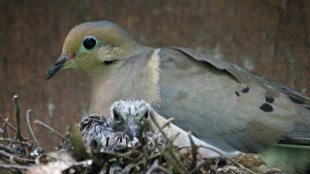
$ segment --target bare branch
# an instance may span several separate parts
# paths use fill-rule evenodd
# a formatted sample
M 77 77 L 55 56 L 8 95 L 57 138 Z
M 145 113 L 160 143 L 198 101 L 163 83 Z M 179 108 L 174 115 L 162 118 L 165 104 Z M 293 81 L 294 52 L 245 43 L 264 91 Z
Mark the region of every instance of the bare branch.
M 230 159 L 229 157 L 224 154 L 213 148 L 207 147 L 202 145 L 198 146 L 200 147 L 212 150 L 224 157 L 226 159 L 233 163 L 244 170 L 245 170 L 251 173 L 251 174 L 255 174 L 255 172 L 254 172 L 238 163 Z
M 159 165 L 158 164 L 158 160 L 156 160 L 150 168 L 146 173 L 146 174 L 150 174 L 154 171 L 156 170 L 160 170 L 167 174 L 171 174 L 171 172 L 164 168 Z
M 170 118 L 167 120 L 166 121 L 162 127 L 162 129 L 163 129 L 171 124 L 171 122 L 175 120 L 174 118 Z
M 150 117 L 153 122 L 160 132 L 167 142 L 168 140 L 167 135 L 164 133 L 162 129 L 159 125 L 157 121 L 154 117 L 154 113 L 152 112 L 151 111 Z
M 74 163 L 69 167 L 65 170 L 67 170 L 71 168 L 74 168 L 79 166 L 86 167 L 90 166 L 95 162 L 92 160 L 84 160 L 86 161 L 81 161 Z
M 168 151 L 170 155 L 170 157 L 174 159 L 178 166 L 181 167 L 181 168 L 184 172 L 187 171 L 185 167 L 181 161 L 180 160 L 180 159 L 175 156 L 173 149 L 173 141 L 175 140 L 173 140 L 169 142 L 168 145 Z
M 41 147 L 36 137 L 37 136 L 35 136 L 30 124 L 29 118 L 30 114 L 32 111 L 30 108 L 29 110 L 27 110 L 26 114 L 26 118 L 28 125 L 30 131 L 38 147 Z
M 0 144 L 0 149 L 2 149 L 13 154 L 20 154 L 20 152 L 13 148 L 8 146 L 6 146 L 2 144 Z
M 191 171 L 190 172 L 189 174 L 194 174 L 199 172 L 201 168 L 205 168 L 204 167 L 209 165 L 213 163 L 213 159 L 209 159 L 205 160 L 202 164 L 199 165 Z
M 20 123 L 20 119 L 21 121 L 20 114 L 20 108 L 18 102 L 18 96 L 16 95 L 14 95 L 12 101 L 13 99 L 13 101 L 15 105 L 15 113 L 17 126 L 16 131 L 16 137 L 13 139 L 18 139 L 22 141 L 25 141 L 24 136 L 23 138 L 21 134 Z
M 155 145 L 161 153 L 164 157 L 165 156 L 166 159 L 174 166 L 178 173 L 184 173 L 185 171 L 180 168 L 175 162 L 172 157 L 165 153 L 159 146 L 157 142 L 157 138 L 155 141 Z
M 51 131 L 57 135 L 62 139 L 67 142 L 69 142 L 69 140 L 67 139 L 61 134 L 57 131 L 52 128 L 46 124 L 38 120 L 35 120 L 34 123 L 42 125 L 42 126 Z
M 4 122 L 4 132 L 6 132 L 5 125 L 8 125 L 15 133 L 17 131 L 16 128 L 15 128 L 5 119 L 0 115 L 0 119 Z M 22 136 L 24 140 L 28 140 L 30 138 L 26 137 L 25 137 L 21 135 Z
M 111 151 L 106 151 L 102 153 L 110 155 L 117 157 L 118 158 L 124 158 L 130 160 L 131 161 L 135 160 L 133 158 L 129 157 L 129 154 L 128 156 L 124 154 Z
M 7 141 L 7 142 L 20 144 L 28 147 L 29 148 L 33 147 L 32 146 L 32 144 L 28 142 L 23 142 L 15 140 L 14 140 L 7 138 L 0 138 L 0 141 Z
M 192 168 L 196 167 L 197 157 L 196 157 L 198 149 L 197 145 L 195 144 L 191 136 L 191 134 L 189 131 L 188 136 L 190 140 L 192 155 L 192 165 L 191 163 L 192 167 Z
M 221 156 L 222 156 L 226 159 L 233 163 L 242 169 L 247 171 L 252 174 L 256 174 L 256 173 L 247 168 L 236 162 L 232 160 L 227 156 L 219 151 L 213 148 L 208 147 L 201 145 L 197 147 L 208 149 L 209 149 L 217 153 Z M 186 146 L 185 146 L 178 149 L 190 148 L 192 147 Z
M 16 132 L 16 129 L 6 120 L 0 115 L 0 120 L 1 118 L 3 122 L 7 125 L 15 132 Z
M 12 161 L 14 160 L 16 162 L 25 163 L 30 163 L 28 162 L 33 163 L 36 161 L 32 159 L 29 159 L 17 157 L 8 153 L 4 151 L 0 150 L 0 155 L 1 155 L 8 158 Z
M 24 170 L 28 170 L 32 167 L 30 166 L 28 166 L 16 164 L 6 164 L 0 163 L 0 168 L 11 169 L 17 169 Z
M 4 123 L 3 124 L 3 128 L 4 132 L 3 130 L 3 136 L 4 138 L 8 138 L 8 136 L 6 126 L 8 124 Z M 1 115 L 0 117 L 2 118 Z

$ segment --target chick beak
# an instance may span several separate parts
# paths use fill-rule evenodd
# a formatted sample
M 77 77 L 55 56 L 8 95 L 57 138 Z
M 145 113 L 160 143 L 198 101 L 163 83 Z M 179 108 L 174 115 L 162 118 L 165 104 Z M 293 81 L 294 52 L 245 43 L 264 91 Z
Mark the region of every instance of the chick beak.
M 49 80 L 52 76 L 62 68 L 65 63 L 75 57 L 75 55 L 70 55 L 72 56 L 65 56 L 59 57 L 59 58 L 55 63 L 47 72 L 45 76 L 45 81 Z
M 128 134 L 132 137 L 133 137 L 133 138 L 138 136 L 140 131 L 140 126 L 137 122 L 132 120 L 133 121 L 129 121 L 126 125 L 125 127 Z

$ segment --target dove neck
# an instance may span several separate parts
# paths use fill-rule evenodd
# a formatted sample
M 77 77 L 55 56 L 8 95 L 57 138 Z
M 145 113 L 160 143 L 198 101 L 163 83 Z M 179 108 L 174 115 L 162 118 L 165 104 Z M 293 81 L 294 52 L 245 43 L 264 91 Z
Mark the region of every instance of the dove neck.
M 158 82 L 159 78 L 159 60 L 158 51 L 156 52 L 152 49 L 148 49 L 138 54 L 126 59 L 121 60 L 109 65 L 101 65 L 103 66 L 92 70 L 91 72 L 88 72 L 91 77 L 92 81 L 92 92 L 91 97 L 89 114 L 98 114 L 103 115 L 108 119 L 110 115 L 110 108 L 112 104 L 116 101 L 123 99 L 134 99 L 143 100 L 149 103 L 154 105 L 159 106 L 160 101 L 159 94 Z

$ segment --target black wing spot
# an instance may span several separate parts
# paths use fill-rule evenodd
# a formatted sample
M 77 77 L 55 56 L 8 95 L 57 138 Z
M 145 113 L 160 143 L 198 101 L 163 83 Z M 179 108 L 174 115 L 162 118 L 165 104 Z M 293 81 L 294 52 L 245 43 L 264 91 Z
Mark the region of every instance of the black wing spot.
M 168 62 L 172 62 L 173 60 L 173 58 L 172 57 L 168 57 L 167 63 Z
M 266 102 L 271 103 L 273 103 L 275 99 L 272 97 L 266 97 L 265 95 Z
M 306 109 L 310 110 L 309 106 L 308 108 L 307 106 Z
M 266 103 L 265 103 L 261 105 L 260 108 L 262 110 L 266 112 L 272 112 L 273 111 L 273 107 L 270 105 Z
M 291 96 L 288 96 L 292 102 L 293 102 L 297 104 L 305 104 L 305 101 L 299 99 Z
M 250 92 L 249 91 L 249 87 L 247 85 L 247 87 L 242 89 L 241 92 L 246 93 Z
M 239 98 L 240 94 L 236 91 L 235 92 L 235 93 Z

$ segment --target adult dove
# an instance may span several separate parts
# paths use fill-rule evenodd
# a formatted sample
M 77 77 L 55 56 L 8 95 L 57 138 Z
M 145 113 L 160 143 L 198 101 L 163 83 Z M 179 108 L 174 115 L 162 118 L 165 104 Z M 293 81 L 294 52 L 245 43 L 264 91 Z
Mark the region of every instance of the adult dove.
M 134 98 L 151 104 L 158 114 L 166 118 L 175 118 L 174 124 L 186 131 L 190 131 L 198 138 L 209 144 L 217 147 L 226 153 L 230 153 L 235 151 L 259 153 L 267 164 L 264 168 L 276 167 L 281 169 L 285 172 L 298 173 L 306 173 L 309 166 L 310 156 L 309 146 L 310 142 L 310 103 L 308 98 L 290 89 L 277 84 L 263 78 L 248 69 L 239 66 L 189 49 L 175 47 L 159 48 L 151 48 L 135 42 L 124 30 L 114 23 L 106 21 L 79 24 L 71 30 L 65 40 L 61 56 L 46 74 L 45 80 L 50 79 L 59 69 L 76 68 L 85 70 L 90 76 L 92 80 L 92 91 L 90 105 L 90 114 L 95 114 L 109 115 L 109 107 L 116 101 L 126 98 Z

